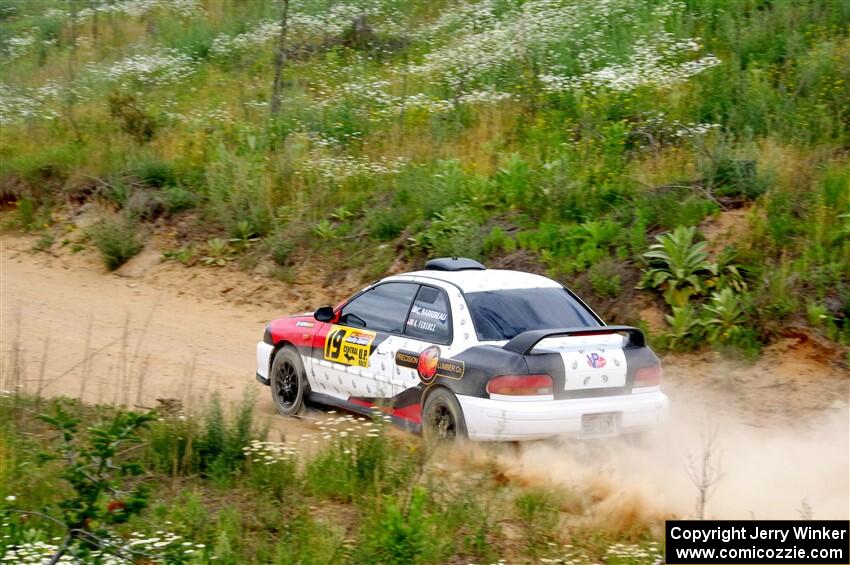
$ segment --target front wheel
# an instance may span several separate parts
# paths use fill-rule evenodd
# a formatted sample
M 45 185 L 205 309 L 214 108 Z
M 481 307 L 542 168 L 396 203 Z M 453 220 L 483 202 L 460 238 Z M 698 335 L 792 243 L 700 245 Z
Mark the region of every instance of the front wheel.
M 438 388 L 428 395 L 422 410 L 422 434 L 426 441 L 452 441 L 456 439 L 466 438 L 467 432 L 465 421 L 461 407 L 454 394 L 443 388 Z
M 288 345 L 278 351 L 272 362 L 270 380 L 273 401 L 279 414 L 286 416 L 294 416 L 301 410 L 308 387 L 301 359 L 296 350 Z

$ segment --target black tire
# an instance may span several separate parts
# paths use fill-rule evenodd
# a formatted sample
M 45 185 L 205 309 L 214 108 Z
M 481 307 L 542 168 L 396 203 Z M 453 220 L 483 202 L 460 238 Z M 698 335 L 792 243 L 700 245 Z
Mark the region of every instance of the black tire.
M 422 436 L 427 441 L 454 441 L 458 439 L 465 439 L 467 435 L 465 420 L 461 407 L 454 394 L 444 388 L 437 388 L 429 394 L 424 404 L 422 412 Z
M 292 346 L 285 346 L 277 352 L 272 362 L 270 374 L 270 383 L 273 402 L 279 414 L 289 417 L 297 415 L 304 405 L 304 400 L 309 392 L 309 386 L 300 356 Z

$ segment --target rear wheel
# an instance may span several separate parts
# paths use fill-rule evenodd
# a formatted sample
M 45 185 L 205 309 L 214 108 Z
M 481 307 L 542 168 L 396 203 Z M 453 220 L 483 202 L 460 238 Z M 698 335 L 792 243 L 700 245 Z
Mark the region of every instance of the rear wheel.
M 301 359 L 296 350 L 290 346 L 285 346 L 278 351 L 272 362 L 270 380 L 272 396 L 277 411 L 284 416 L 294 416 L 301 410 L 308 387 Z
M 426 441 L 452 441 L 459 438 L 466 438 L 467 432 L 465 421 L 461 407 L 454 394 L 443 388 L 437 388 L 426 399 L 422 412 L 422 433 Z

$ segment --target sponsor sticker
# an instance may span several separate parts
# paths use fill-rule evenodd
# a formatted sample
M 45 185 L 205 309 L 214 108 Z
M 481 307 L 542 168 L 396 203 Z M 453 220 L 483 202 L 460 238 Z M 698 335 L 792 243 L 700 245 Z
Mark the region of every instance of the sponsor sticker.
M 602 356 L 595 352 L 590 354 L 586 355 L 587 362 L 590 367 L 596 369 L 600 369 L 605 367 L 606 363 L 606 359 Z
M 424 384 L 431 384 L 438 377 L 450 378 L 459 380 L 463 377 L 465 370 L 464 362 L 440 357 L 440 347 L 431 345 L 420 353 L 404 350 L 398 350 L 395 356 L 395 361 L 398 366 L 415 369 Z
M 300 320 L 296 322 L 296 326 L 299 327 L 310 328 L 314 327 L 314 323 L 309 321 Z
M 364 367 L 369 367 L 370 348 L 376 333 L 366 330 L 333 325 L 326 336 L 324 350 L 324 358 L 330 361 L 343 364 Z

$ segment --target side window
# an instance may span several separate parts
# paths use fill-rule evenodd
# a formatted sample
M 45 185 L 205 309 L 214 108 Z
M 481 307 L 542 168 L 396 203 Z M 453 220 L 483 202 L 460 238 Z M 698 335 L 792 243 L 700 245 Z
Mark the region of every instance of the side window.
M 417 294 L 406 323 L 405 334 L 416 339 L 430 342 L 449 343 L 451 336 L 451 317 L 446 293 L 434 287 L 422 286 Z
M 418 288 L 418 284 L 402 283 L 386 283 L 377 286 L 365 292 L 344 306 L 341 312 L 340 323 L 348 326 L 365 328 L 375 331 L 380 331 L 394 333 L 401 333 L 403 329 L 405 318 Z

